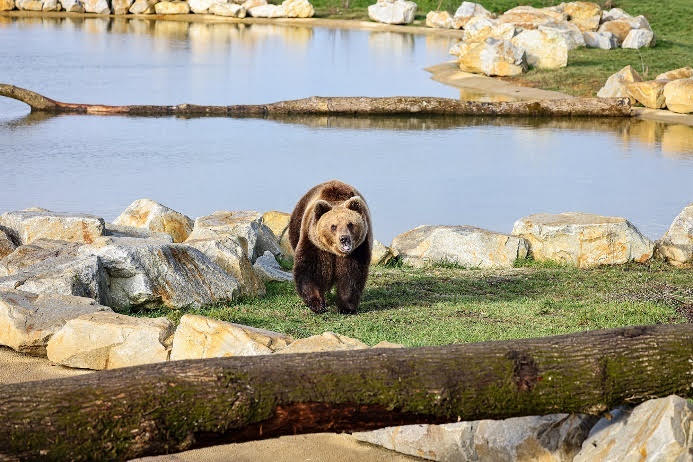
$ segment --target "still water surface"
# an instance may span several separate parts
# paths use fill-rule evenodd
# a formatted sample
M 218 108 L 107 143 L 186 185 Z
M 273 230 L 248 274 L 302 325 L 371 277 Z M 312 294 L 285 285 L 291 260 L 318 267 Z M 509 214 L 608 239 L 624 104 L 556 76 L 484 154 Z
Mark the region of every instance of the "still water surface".
M 451 120 L 316 118 L 281 120 L 202 118 L 196 119 L 29 115 L 26 105 L 0 99 L 0 212 L 37 205 L 55 210 L 91 212 L 112 220 L 133 200 L 147 196 L 194 217 L 222 209 L 290 210 L 302 193 L 314 184 L 335 177 L 358 186 L 372 206 L 376 238 L 389 242 L 394 235 L 420 224 L 470 224 L 508 233 L 514 220 L 529 213 L 574 210 L 629 217 L 649 238 L 659 237 L 682 207 L 693 200 L 693 128 L 632 120 L 546 120 L 470 118 Z M 259 103 L 317 95 L 401 95 L 458 96 L 457 91 L 430 80 L 423 68 L 447 60 L 448 39 L 375 32 L 257 25 L 247 26 L 135 20 L 0 20 L 0 82 L 14 83 L 63 101 L 117 104 L 169 104 L 188 102 L 203 104 Z

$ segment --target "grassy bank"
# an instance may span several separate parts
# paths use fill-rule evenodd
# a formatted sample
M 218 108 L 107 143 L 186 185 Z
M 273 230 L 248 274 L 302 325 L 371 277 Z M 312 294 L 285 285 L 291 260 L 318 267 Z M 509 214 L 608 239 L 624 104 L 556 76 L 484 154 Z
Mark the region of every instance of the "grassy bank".
M 383 340 L 413 346 L 544 336 L 586 330 L 629 325 L 680 322 L 693 315 L 693 271 L 676 269 L 659 263 L 650 266 L 630 265 L 583 270 L 570 267 L 527 265 L 507 270 L 469 270 L 452 267 L 439 267 L 427 269 L 399 268 L 373 268 L 359 313 L 355 316 L 340 315 L 335 312 L 333 299 L 328 314 L 315 315 L 302 305 L 291 283 L 270 283 L 265 298 L 241 300 L 233 304 L 188 311 L 219 319 L 288 333 L 296 337 L 304 337 L 329 331 L 361 339 L 371 345 Z M 176 322 L 186 310 L 163 310 L 148 312 L 147 316 L 167 316 Z
M 613 7 L 619 7 L 633 15 L 645 15 L 655 31 L 657 47 L 638 50 L 622 49 L 611 50 L 579 49 L 570 52 L 568 67 L 557 70 L 533 70 L 522 76 L 511 80 L 519 84 L 558 91 L 579 96 L 594 96 L 607 77 L 627 65 L 631 65 L 646 78 L 652 79 L 658 74 L 671 69 L 693 64 L 693 0 L 616 0 L 608 2 L 600 0 L 602 6 L 608 3 Z M 359 19 L 367 19 L 366 7 L 375 0 L 350 0 L 349 8 L 344 8 L 346 3 L 342 0 L 312 0 L 317 8 L 317 16 Z M 551 6 L 562 2 L 549 0 L 478 0 L 488 9 L 499 14 L 515 6 L 528 4 L 537 7 Z M 420 25 L 425 22 L 425 14 L 430 10 L 442 9 L 454 12 L 462 0 L 416 0 L 419 7 L 416 22 Z

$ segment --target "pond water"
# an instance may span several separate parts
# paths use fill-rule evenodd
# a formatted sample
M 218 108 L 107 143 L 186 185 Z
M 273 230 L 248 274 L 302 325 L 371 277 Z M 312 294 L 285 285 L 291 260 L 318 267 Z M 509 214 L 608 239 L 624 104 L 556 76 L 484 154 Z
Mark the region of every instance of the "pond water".
M 40 206 L 59 211 L 82 211 L 113 219 L 133 200 L 147 196 L 193 217 L 224 209 L 290 210 L 305 190 L 326 179 L 339 178 L 360 188 L 372 208 L 376 238 L 388 243 L 395 235 L 420 224 L 470 224 L 508 233 L 514 221 L 525 214 L 574 210 L 627 217 L 652 239 L 660 236 L 682 208 L 693 200 L 693 127 L 634 120 L 498 119 L 491 118 L 413 119 L 301 118 L 286 120 L 203 118 L 144 118 L 85 116 L 48 117 L 29 113 L 26 105 L 3 98 L 0 102 L 0 211 Z M 204 104 L 262 103 L 315 95 L 419 95 L 459 97 L 459 92 L 429 79 L 423 68 L 447 60 L 448 39 L 390 33 L 260 25 L 210 24 L 162 21 L 89 19 L 85 20 L 0 18 L 0 82 L 17 84 L 62 101 L 116 104 L 171 104 L 185 102 Z

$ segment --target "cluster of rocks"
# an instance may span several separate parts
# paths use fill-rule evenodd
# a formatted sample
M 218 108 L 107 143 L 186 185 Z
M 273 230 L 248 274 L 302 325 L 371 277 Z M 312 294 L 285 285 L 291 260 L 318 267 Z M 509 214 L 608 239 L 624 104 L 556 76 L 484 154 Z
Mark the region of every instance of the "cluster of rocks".
M 628 48 L 640 48 L 646 46 L 655 46 L 654 34 L 645 16 L 632 17 L 617 7 L 604 12 L 597 3 L 576 1 L 543 8 L 536 8 L 529 6 L 518 6 L 496 16 L 479 4 L 464 1 L 453 15 L 445 11 L 432 11 L 427 14 L 426 23 L 429 27 L 457 29 L 464 29 L 463 40 L 450 48 L 450 54 L 456 56 L 461 70 L 493 76 L 510 76 L 520 74 L 528 70 L 529 66 L 545 69 L 554 69 L 567 66 L 569 51 L 579 47 L 610 49 L 619 47 Z
M 308 0 L 285 0 L 280 4 L 270 4 L 265 0 L 126 0 L 0 0 L 0 11 L 11 10 L 15 9 L 33 11 L 63 11 L 81 13 L 110 14 L 120 15 L 133 14 L 149 14 L 170 15 L 196 13 L 241 18 L 248 16 L 268 18 L 306 18 L 314 16 L 314 9 Z
M 394 237 L 389 254 L 395 256 L 404 264 L 417 267 L 439 264 L 453 264 L 471 268 L 510 268 L 519 259 L 530 257 L 537 261 L 548 261 L 577 266 L 581 268 L 637 262 L 643 263 L 657 256 L 676 266 L 693 266 L 693 203 L 679 214 L 663 237 L 655 243 L 646 238 L 626 218 L 602 216 L 587 213 L 571 212 L 555 214 L 535 214 L 516 220 L 511 234 L 498 233 L 470 226 L 421 226 Z
M 655 109 L 667 109 L 673 112 L 682 113 L 693 113 L 693 68 L 686 67 L 668 71 L 656 76 L 654 80 L 645 81 L 631 66 L 626 66 L 618 72 L 610 76 L 603 87 L 599 90 L 597 97 L 629 97 L 634 105 L 637 102 L 648 108 Z

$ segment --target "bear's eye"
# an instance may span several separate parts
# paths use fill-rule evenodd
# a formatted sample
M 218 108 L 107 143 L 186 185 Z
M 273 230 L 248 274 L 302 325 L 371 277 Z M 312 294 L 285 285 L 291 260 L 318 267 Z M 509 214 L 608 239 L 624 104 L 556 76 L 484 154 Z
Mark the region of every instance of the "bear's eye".
M 337 226 L 333 224 L 332 226 L 331 224 L 331 231 L 334 231 L 332 232 L 336 231 L 337 227 Z
M 349 222 L 347 226 L 349 230 L 352 230 L 353 228 L 353 223 Z

